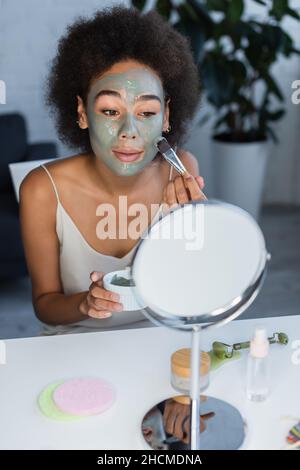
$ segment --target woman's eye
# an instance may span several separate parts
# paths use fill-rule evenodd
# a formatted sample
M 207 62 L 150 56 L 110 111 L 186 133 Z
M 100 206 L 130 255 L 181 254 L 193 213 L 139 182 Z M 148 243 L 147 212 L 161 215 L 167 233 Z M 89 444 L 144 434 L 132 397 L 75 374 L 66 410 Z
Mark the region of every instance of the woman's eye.
M 118 111 L 109 109 L 103 109 L 102 112 L 104 114 L 107 116 L 116 116 L 118 113 Z
M 140 115 L 142 115 L 144 117 L 150 117 L 154 115 L 156 115 L 156 113 L 154 112 L 141 112 Z

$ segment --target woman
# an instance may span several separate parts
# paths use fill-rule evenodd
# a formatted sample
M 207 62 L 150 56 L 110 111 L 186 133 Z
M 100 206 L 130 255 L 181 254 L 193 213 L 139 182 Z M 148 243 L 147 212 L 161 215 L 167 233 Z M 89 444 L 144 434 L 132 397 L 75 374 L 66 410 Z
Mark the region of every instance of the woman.
M 171 171 L 169 165 L 157 151 L 154 142 L 161 135 L 165 135 L 172 146 L 181 143 L 188 121 L 192 118 L 199 96 L 198 74 L 186 40 L 153 12 L 143 15 L 136 10 L 119 6 L 99 12 L 90 20 L 81 19 L 68 28 L 67 34 L 61 39 L 48 81 L 47 100 L 55 114 L 58 132 L 64 142 L 83 151 L 73 156 L 49 163 L 30 172 L 22 183 L 20 190 L 20 214 L 25 253 L 32 284 L 33 305 L 37 316 L 45 325 L 45 332 L 49 334 L 144 326 L 148 323 L 141 311 L 124 312 L 118 296 L 104 289 L 102 281 L 103 274 L 129 266 L 139 239 L 130 235 L 129 225 L 133 220 L 132 212 L 124 210 L 124 199 L 130 208 L 137 203 L 142 204 L 148 214 L 141 224 L 140 235 L 158 215 L 164 202 L 170 206 L 200 199 L 204 181 L 198 174 L 197 160 L 188 152 L 177 150 L 190 175 L 184 179 Z M 108 224 L 104 217 L 106 208 L 113 208 L 114 221 Z M 160 209 L 153 214 L 150 209 L 154 203 Z

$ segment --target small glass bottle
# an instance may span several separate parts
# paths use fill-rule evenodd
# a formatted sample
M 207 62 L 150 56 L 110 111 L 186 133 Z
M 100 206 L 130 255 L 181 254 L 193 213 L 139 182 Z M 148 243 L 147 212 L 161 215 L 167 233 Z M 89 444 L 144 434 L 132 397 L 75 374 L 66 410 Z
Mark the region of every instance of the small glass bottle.
M 250 344 L 250 350 L 248 358 L 247 371 L 247 381 L 246 388 L 247 398 L 252 401 L 262 401 L 266 399 L 269 393 L 269 380 L 268 361 L 269 343 L 266 331 L 264 327 L 256 328 L 254 336 Z

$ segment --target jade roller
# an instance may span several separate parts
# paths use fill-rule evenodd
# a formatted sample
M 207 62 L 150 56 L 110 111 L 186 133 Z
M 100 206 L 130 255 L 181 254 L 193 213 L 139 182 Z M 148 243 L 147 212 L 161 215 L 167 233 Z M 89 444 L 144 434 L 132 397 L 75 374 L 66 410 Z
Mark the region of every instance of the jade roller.
M 213 353 L 220 359 L 224 359 L 233 357 L 233 352 L 244 349 L 248 349 L 250 346 L 250 341 L 242 342 L 231 345 L 217 341 L 212 344 Z M 276 343 L 285 345 L 288 344 L 288 337 L 284 332 L 277 333 L 277 332 L 267 339 L 271 345 Z

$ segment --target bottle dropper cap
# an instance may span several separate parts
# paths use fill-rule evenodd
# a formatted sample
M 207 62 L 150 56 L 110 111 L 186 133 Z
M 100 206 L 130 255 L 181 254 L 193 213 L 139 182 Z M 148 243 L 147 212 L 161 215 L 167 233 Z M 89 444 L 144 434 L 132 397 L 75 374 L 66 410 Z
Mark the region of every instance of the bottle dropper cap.
M 254 336 L 250 344 L 250 352 L 251 356 L 259 358 L 263 358 L 267 356 L 268 355 L 269 347 L 269 342 L 267 336 L 266 329 L 262 326 L 260 326 L 256 328 Z

